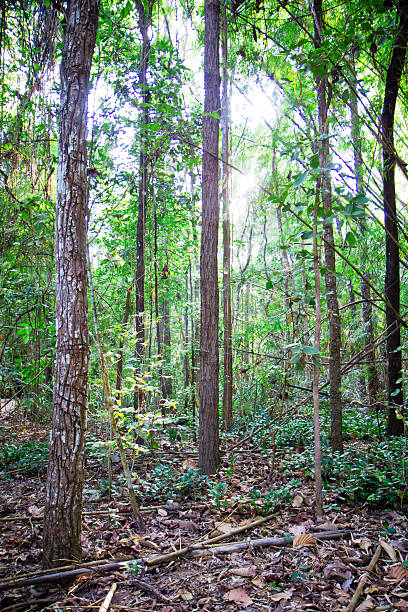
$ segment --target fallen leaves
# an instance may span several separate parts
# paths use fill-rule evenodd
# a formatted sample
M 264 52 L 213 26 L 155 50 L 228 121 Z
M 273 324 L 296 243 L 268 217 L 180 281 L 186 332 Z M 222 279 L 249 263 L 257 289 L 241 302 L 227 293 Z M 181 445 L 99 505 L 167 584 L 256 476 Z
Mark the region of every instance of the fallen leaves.
M 245 605 L 250 605 L 254 602 L 249 595 L 241 588 L 236 588 L 238 589 L 233 589 L 228 591 L 223 595 L 223 599 L 227 601 L 231 601 L 237 603 L 241 603 Z
M 312 546 L 312 547 L 316 546 L 316 541 L 314 537 L 309 534 L 299 534 L 293 539 L 293 543 L 292 544 L 293 548 L 299 548 L 308 547 Z
M 398 566 L 393 566 L 390 568 L 389 577 L 393 579 L 398 581 L 402 581 L 408 579 L 408 568 L 404 567 L 401 565 L 396 565 Z

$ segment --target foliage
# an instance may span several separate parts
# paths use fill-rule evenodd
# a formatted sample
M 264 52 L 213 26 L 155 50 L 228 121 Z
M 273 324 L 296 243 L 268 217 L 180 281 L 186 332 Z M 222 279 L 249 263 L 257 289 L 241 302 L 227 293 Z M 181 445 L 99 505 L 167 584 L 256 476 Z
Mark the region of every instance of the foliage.
M 48 461 L 49 445 L 48 443 L 34 441 L 19 443 L 16 438 L 0 445 L 0 468 L 6 472 L 10 472 L 17 471 L 21 473 L 32 475 L 42 474 L 46 469 Z
M 343 454 L 335 453 L 326 447 L 322 459 L 322 476 L 325 486 L 335 494 L 338 499 L 367 504 L 376 507 L 408 507 L 408 457 L 406 445 L 406 440 L 397 438 L 389 441 L 371 445 L 363 450 L 358 444 L 354 444 L 347 448 Z M 288 473 L 299 469 L 304 470 L 305 475 L 311 475 L 313 462 L 313 448 L 309 445 L 305 451 L 285 459 L 283 463 Z
M 207 478 L 199 473 L 199 470 L 189 468 L 179 473 L 170 466 L 160 463 L 152 470 L 151 479 L 147 482 L 142 483 L 144 492 L 146 497 L 155 501 L 168 501 L 191 497 L 196 497 L 206 488 Z

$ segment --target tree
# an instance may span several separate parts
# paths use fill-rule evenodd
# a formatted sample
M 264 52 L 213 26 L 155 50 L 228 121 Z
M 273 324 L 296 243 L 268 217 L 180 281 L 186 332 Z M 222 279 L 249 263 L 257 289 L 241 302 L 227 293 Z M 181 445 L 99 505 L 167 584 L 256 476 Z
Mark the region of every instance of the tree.
M 319 140 L 319 162 L 322 174 L 321 185 L 321 195 L 325 219 L 324 224 L 324 248 L 326 269 L 325 280 L 327 303 L 329 314 L 330 345 L 329 358 L 331 432 L 331 449 L 343 452 L 342 427 L 341 382 L 340 360 L 341 350 L 341 328 L 337 290 L 333 226 L 330 220 L 326 220 L 332 215 L 332 196 L 330 172 L 327 168 L 329 161 L 329 148 L 327 136 L 329 131 L 328 114 L 330 99 L 327 91 L 328 87 L 327 68 L 322 66 L 322 76 L 316 77 L 318 110 Z M 324 28 L 323 19 L 322 0 L 314 0 L 314 13 L 315 45 L 316 49 L 321 49 L 323 42 L 323 32 Z
M 135 349 L 137 366 L 139 373 L 145 356 L 145 325 L 144 321 L 145 301 L 145 231 L 149 184 L 148 169 L 149 160 L 148 155 L 149 140 L 148 135 L 150 93 L 147 81 L 147 73 L 149 64 L 150 42 L 148 30 L 151 25 L 153 7 L 155 0 L 149 0 L 146 4 L 140 0 L 136 1 L 139 18 L 139 28 L 142 39 L 139 72 L 139 83 L 142 101 L 141 108 L 139 171 L 138 211 L 136 244 L 137 256 L 136 281 L 136 345 Z M 136 387 L 134 397 L 134 407 L 136 411 L 144 406 L 144 391 Z
M 222 58 L 223 62 L 222 83 L 223 87 L 222 94 L 221 126 L 222 134 L 222 189 L 223 211 L 223 314 L 224 330 L 223 349 L 224 371 L 223 396 L 223 423 L 225 431 L 230 429 L 233 423 L 232 404 L 233 375 L 232 358 L 232 323 L 231 300 L 231 230 L 230 226 L 229 161 L 229 118 L 230 94 L 228 68 L 228 27 L 226 7 L 224 5 L 222 16 Z
M 199 426 L 199 464 L 201 471 L 205 474 L 215 473 L 219 465 L 219 417 L 218 413 L 219 389 L 219 374 L 218 333 L 219 311 L 218 270 L 217 256 L 219 213 L 218 172 L 219 119 L 216 114 L 220 111 L 219 35 L 220 25 L 220 0 L 205 0 L 204 7 L 205 28 L 204 41 L 204 86 L 205 90 L 203 128 L 202 185 L 202 226 L 200 262 L 201 314 L 200 341 L 200 371 L 199 394 L 200 403 Z
M 56 325 L 57 331 L 52 430 L 50 440 L 50 453 L 47 477 L 43 543 L 44 565 L 57 565 L 67 559 L 81 560 L 81 528 L 83 472 L 83 456 L 88 398 L 88 370 L 89 356 L 86 248 L 88 192 L 87 163 L 87 112 L 90 72 L 98 25 L 99 0 L 71 0 L 67 8 L 64 44 L 61 63 L 61 101 L 59 117 L 59 139 L 55 247 L 56 275 Z
M 401 351 L 400 286 L 400 259 L 398 239 L 398 226 L 396 205 L 395 180 L 394 116 L 401 78 L 404 67 L 408 40 L 408 0 L 400 0 L 397 11 L 399 19 L 397 32 L 387 73 L 381 119 L 383 160 L 383 195 L 385 230 L 386 258 L 385 287 L 387 339 L 388 403 L 387 435 L 397 435 L 402 434 L 404 429 L 403 420 L 397 418 L 397 410 L 402 411 L 403 401 L 401 379 L 402 357 Z

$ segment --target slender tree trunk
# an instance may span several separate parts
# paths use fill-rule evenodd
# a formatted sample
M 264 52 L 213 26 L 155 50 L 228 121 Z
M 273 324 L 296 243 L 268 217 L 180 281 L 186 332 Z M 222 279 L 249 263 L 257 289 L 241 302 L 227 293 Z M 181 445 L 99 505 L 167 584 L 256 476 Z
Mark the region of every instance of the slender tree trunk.
M 387 436 L 403 434 L 404 427 L 403 419 L 397 417 L 397 412 L 403 412 L 403 399 L 401 379 L 402 360 L 400 324 L 400 264 L 398 240 L 398 229 L 395 188 L 394 118 L 401 77 L 404 69 L 408 39 L 408 0 L 401 0 L 398 4 L 398 14 L 399 18 L 398 29 L 386 78 L 383 107 L 381 119 L 383 155 L 383 196 L 384 204 L 386 259 L 385 286 L 387 338 L 388 394 L 388 408 Z
M 47 479 L 43 542 L 43 561 L 45 566 L 58 565 L 68 559 L 81 560 L 81 535 L 83 468 L 83 456 L 88 398 L 88 376 L 89 354 L 86 248 L 88 190 L 87 169 L 87 109 L 90 72 L 98 24 L 99 0 L 71 0 L 67 9 L 65 38 L 61 64 L 61 103 L 59 119 L 59 148 L 57 190 L 55 256 L 56 264 L 56 317 L 57 321 L 56 362 L 53 405 L 53 418 Z
M 378 393 L 379 385 L 378 374 L 375 362 L 376 356 L 374 348 L 371 348 L 374 341 L 374 332 L 373 317 L 370 286 L 365 278 L 361 278 L 360 289 L 363 300 L 362 309 L 362 316 L 364 332 L 364 342 L 366 347 L 367 371 L 367 390 L 369 410 L 373 410 L 378 408 Z M 363 162 L 361 144 L 361 140 L 360 119 L 358 109 L 358 102 L 356 92 L 357 83 L 355 81 L 350 89 L 351 131 L 354 160 L 354 171 L 356 182 L 356 192 L 364 195 Z M 365 257 L 363 253 L 360 259 L 360 267 L 364 275 L 369 277 L 370 272 L 365 267 Z M 363 247 L 365 244 L 367 232 L 365 216 L 362 220 L 362 235 Z M 354 55 L 351 60 L 354 68 Z
M 203 126 L 202 187 L 202 228 L 200 262 L 201 308 L 200 345 L 200 384 L 199 389 L 200 405 L 199 438 L 199 463 L 202 474 L 214 474 L 219 466 L 219 359 L 218 334 L 219 312 L 218 269 L 217 257 L 219 213 L 218 170 L 219 119 L 210 114 L 220 112 L 219 32 L 220 24 L 220 0 L 205 0 L 204 7 L 205 30 L 204 35 L 204 86 L 205 92 Z
M 226 431 L 230 429 L 233 423 L 232 402 L 233 373 L 232 364 L 232 323 L 231 300 L 231 241 L 230 218 L 229 171 L 229 109 L 230 105 L 229 94 L 228 53 L 228 26 L 226 6 L 224 6 L 222 13 L 222 54 L 223 66 L 222 81 L 223 85 L 222 94 L 221 126 L 222 136 L 222 190 L 223 212 L 223 316 L 224 320 L 223 357 L 224 372 L 223 391 L 223 426 Z
M 315 482 L 315 507 L 317 516 L 321 516 L 323 512 L 322 487 L 321 460 L 320 412 L 319 397 L 319 383 L 320 369 L 317 356 L 314 357 L 312 388 L 313 397 L 314 433 Z M 313 236 L 313 254 L 315 285 L 315 300 L 316 304 L 315 311 L 315 324 L 314 347 L 320 356 L 321 317 L 321 283 L 319 253 L 318 247 L 317 230 L 319 198 L 320 184 L 321 183 L 317 182 L 316 189 L 316 199 L 314 213 Z
M 326 268 L 325 281 L 326 295 L 329 317 L 330 342 L 329 357 L 330 401 L 331 425 L 331 446 L 333 450 L 341 452 L 343 451 L 340 358 L 341 348 L 341 329 L 337 290 L 333 225 L 324 221 L 324 230 L 325 242 L 324 247 Z M 332 201 L 330 173 L 327 167 L 329 160 L 329 149 L 327 136 L 329 128 L 328 119 L 329 98 L 327 75 L 316 78 L 318 103 L 318 119 L 320 135 L 319 144 L 319 161 L 322 174 L 321 183 L 321 197 L 324 211 L 325 219 L 332 215 Z M 316 49 L 320 48 L 323 42 L 323 13 L 321 0 L 314 0 L 315 42 Z
M 141 53 L 139 71 L 139 83 L 141 90 L 142 103 L 140 135 L 139 176 L 138 207 L 137 234 L 137 245 L 136 296 L 136 344 L 135 348 L 136 364 L 136 377 L 141 371 L 141 367 L 145 359 L 145 324 L 144 320 L 145 304 L 145 233 L 148 192 L 148 136 L 147 132 L 149 121 L 149 110 L 148 106 L 150 95 L 147 84 L 147 74 L 150 50 L 150 42 L 148 31 L 151 24 L 151 13 L 154 2 L 150 0 L 146 3 L 146 9 L 142 0 L 135 0 L 139 17 L 139 28 L 142 38 Z M 144 391 L 136 386 L 134 398 L 134 407 L 136 411 L 144 410 L 145 402 Z

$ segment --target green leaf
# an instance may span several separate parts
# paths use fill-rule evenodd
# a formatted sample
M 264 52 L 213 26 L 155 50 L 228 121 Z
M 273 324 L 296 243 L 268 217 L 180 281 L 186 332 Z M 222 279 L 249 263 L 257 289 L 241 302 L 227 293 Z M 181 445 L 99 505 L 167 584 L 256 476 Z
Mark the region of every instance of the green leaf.
M 268 289 L 268 290 L 273 288 L 273 282 L 270 280 L 268 280 L 266 284 L 266 289 Z
M 311 346 L 302 346 L 301 351 L 307 355 L 319 355 L 320 353 L 320 351 L 315 348 Z
M 312 169 L 316 169 L 319 168 L 320 163 L 319 160 L 319 156 L 317 153 L 310 158 L 310 166 Z
M 345 244 L 347 244 L 352 247 L 356 245 L 357 241 L 356 237 L 354 233 L 349 231 L 346 236 L 345 240 Z
M 301 185 L 307 178 L 309 174 L 307 170 L 306 172 L 300 174 L 296 176 L 295 180 L 293 184 L 293 187 L 297 187 Z

